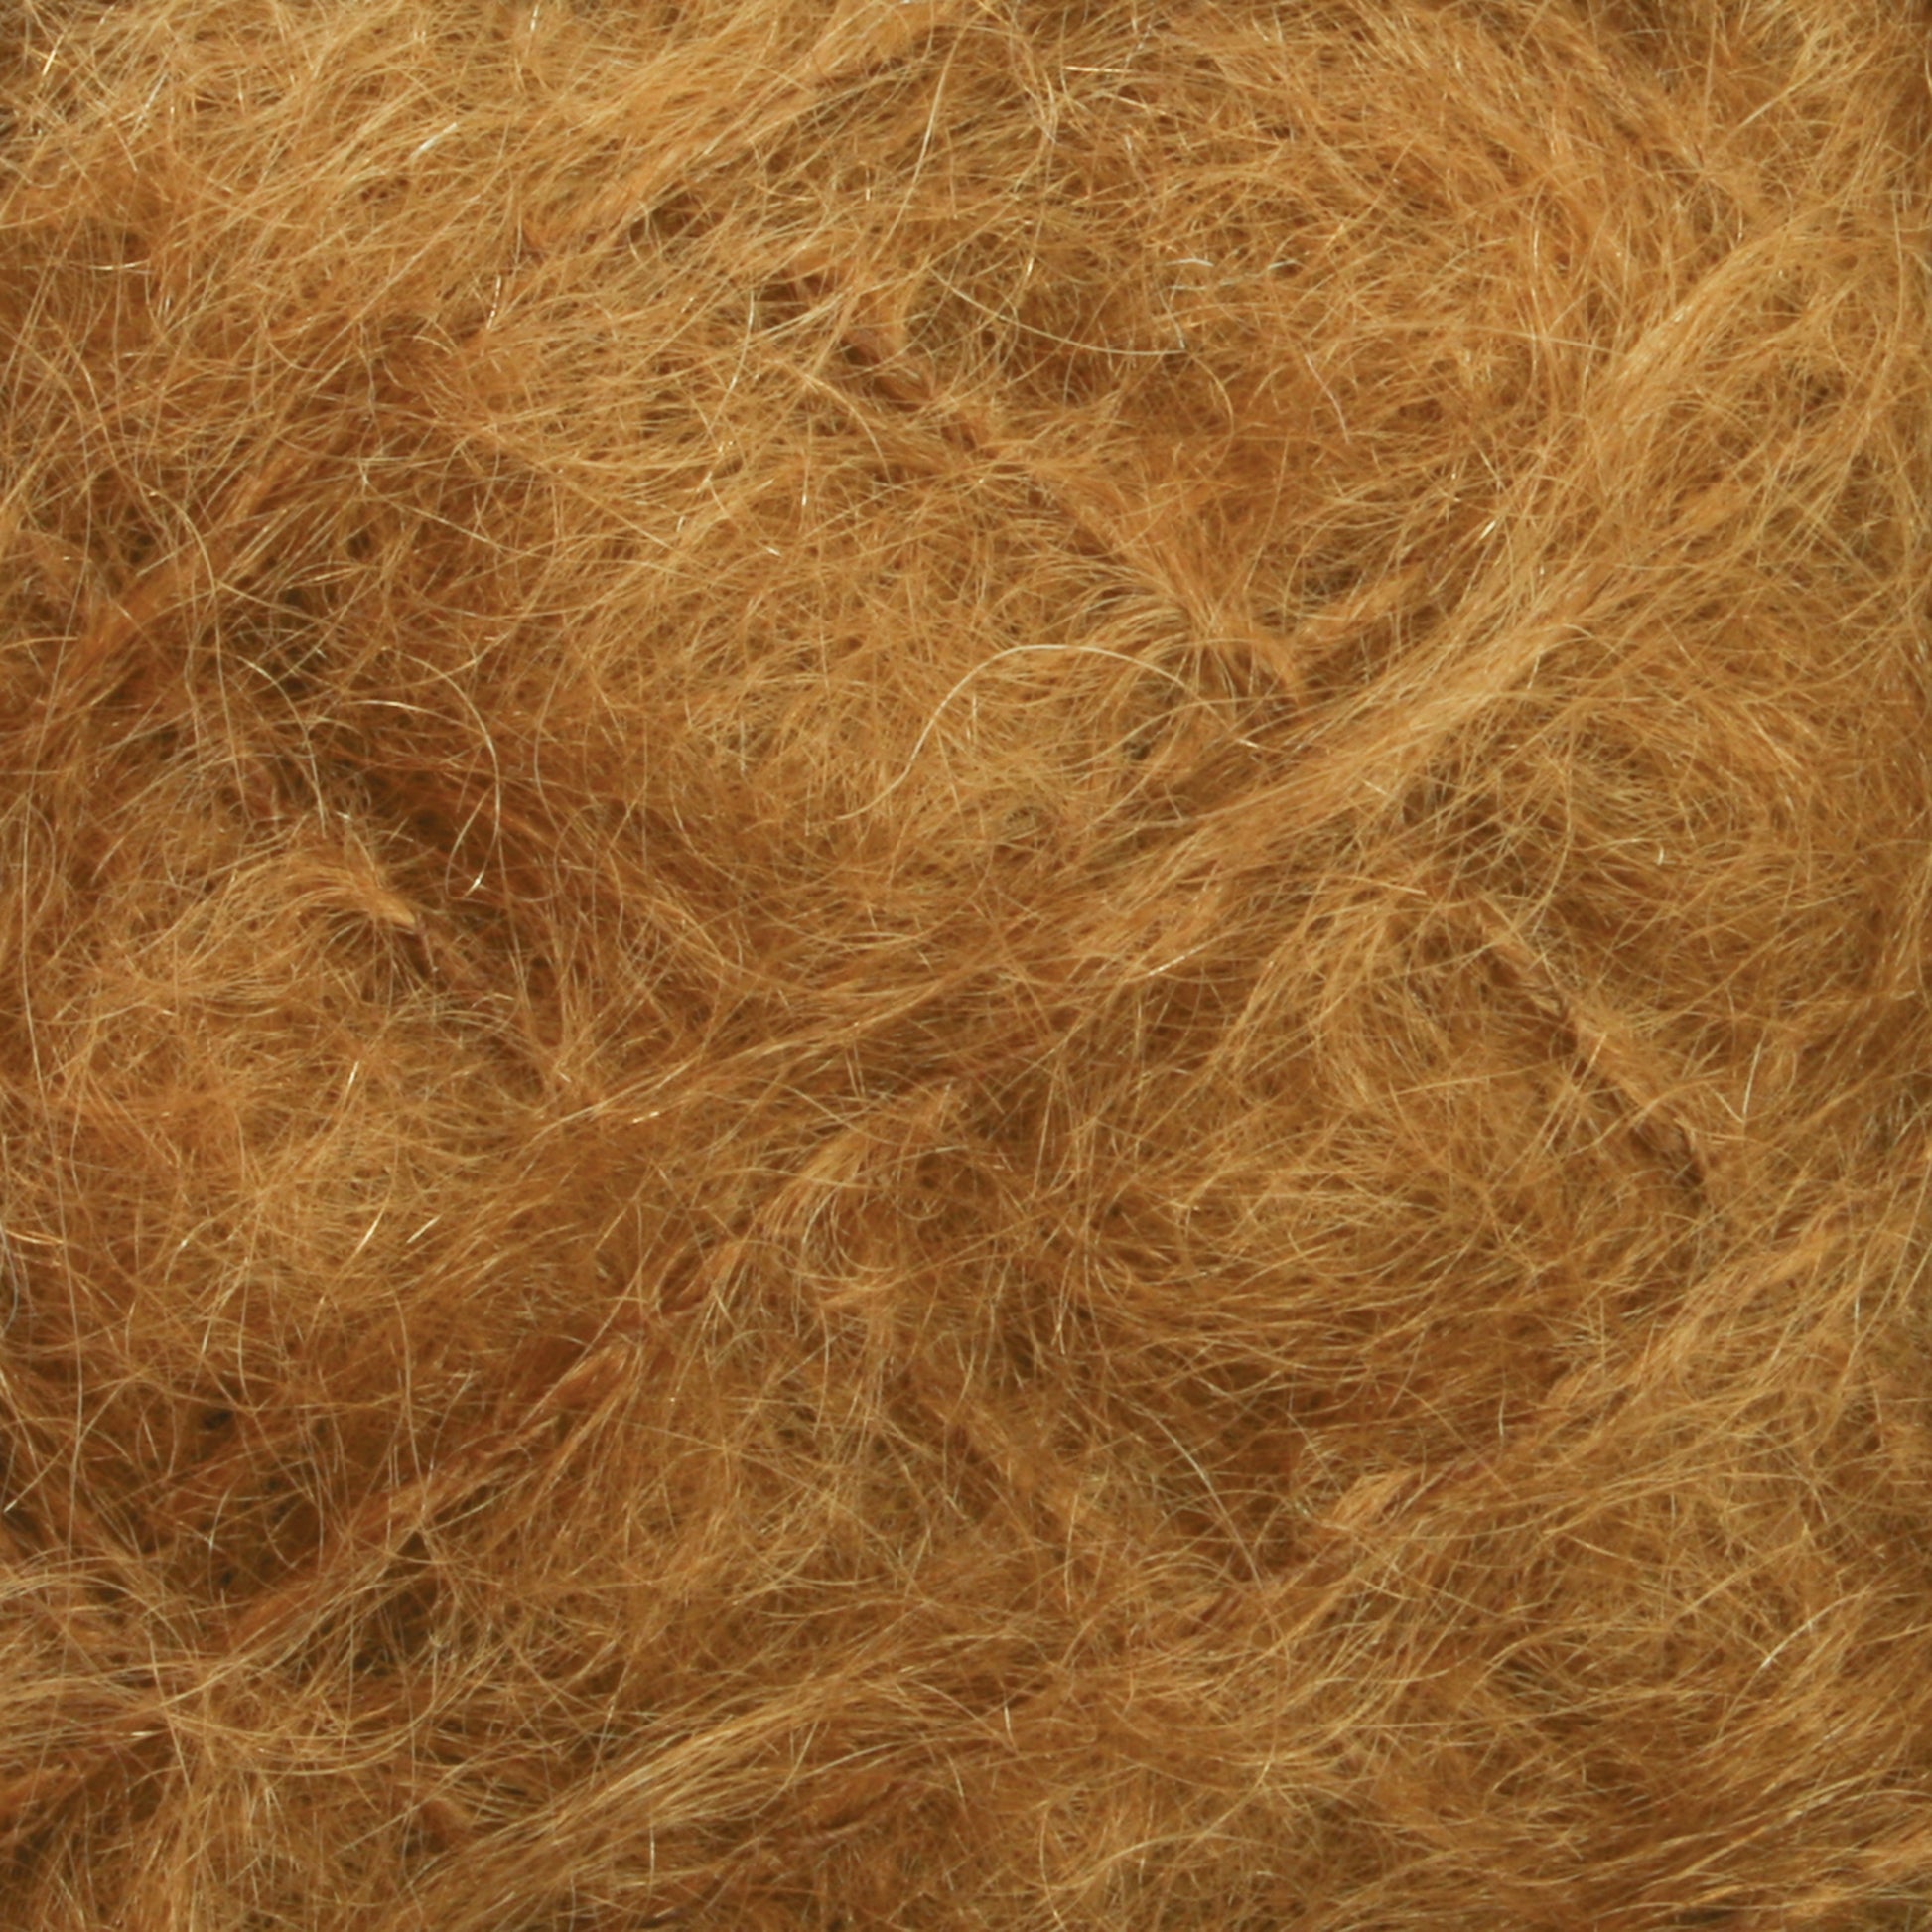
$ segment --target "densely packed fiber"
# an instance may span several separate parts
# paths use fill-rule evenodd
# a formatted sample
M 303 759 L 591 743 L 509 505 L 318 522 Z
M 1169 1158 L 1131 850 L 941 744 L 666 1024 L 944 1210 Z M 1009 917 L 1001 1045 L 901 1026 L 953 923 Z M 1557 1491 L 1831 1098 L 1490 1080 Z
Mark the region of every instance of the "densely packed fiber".
M 1932 1035 L 1928 16 L 1891 0 L 12 0 L 0 12 L 0 1922 L 38 1932 L 629 1932 L 630 1928 L 1869 1929 L 1932 1923 Z

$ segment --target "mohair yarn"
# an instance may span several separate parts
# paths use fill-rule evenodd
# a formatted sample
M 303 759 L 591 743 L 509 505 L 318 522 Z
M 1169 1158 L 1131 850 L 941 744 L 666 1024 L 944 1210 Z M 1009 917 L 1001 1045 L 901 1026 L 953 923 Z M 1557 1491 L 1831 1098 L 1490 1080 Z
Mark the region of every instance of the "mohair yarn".
M 0 57 L 0 1924 L 30 1932 L 1905 1932 L 1932 1924 L 1932 1030 L 1925 1001 L 1932 895 L 1932 19 L 1881 0 L 4 0 Z

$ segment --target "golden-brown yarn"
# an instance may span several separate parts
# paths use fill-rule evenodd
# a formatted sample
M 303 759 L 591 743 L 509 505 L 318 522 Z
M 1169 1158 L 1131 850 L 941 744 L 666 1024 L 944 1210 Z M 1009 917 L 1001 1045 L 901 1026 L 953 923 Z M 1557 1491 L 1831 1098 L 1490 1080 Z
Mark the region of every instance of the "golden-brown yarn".
M 1927 14 L 1901 0 L 14 0 L 0 12 L 0 1923 L 45 1932 L 628 1932 L 638 1927 L 1328 1932 L 1912 1927 L 1932 1922 L 1932 1297 L 1927 1281 L 1932 469 Z

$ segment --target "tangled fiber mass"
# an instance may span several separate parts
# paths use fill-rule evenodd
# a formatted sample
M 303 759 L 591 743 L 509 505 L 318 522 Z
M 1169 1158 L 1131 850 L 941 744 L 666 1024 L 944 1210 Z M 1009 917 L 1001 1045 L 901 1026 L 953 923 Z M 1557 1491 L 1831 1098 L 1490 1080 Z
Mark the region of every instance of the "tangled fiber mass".
M 12 0 L 0 17 L 0 1922 L 38 1932 L 629 1932 L 639 1927 L 1342 1932 L 1920 1927 L 1932 1922 L 1932 1030 L 1926 1003 L 1932 889 L 1932 22 L 1885 0 Z

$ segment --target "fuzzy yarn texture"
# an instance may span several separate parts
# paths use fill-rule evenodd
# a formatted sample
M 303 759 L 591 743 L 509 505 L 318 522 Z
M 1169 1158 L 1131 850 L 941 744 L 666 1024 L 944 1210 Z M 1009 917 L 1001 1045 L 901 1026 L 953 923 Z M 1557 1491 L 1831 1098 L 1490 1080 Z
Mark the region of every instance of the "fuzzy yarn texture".
M 32 1932 L 1657 1932 L 1932 1925 L 1932 18 L 1887 0 L 4 0 L 0 72 L 0 1925 Z

